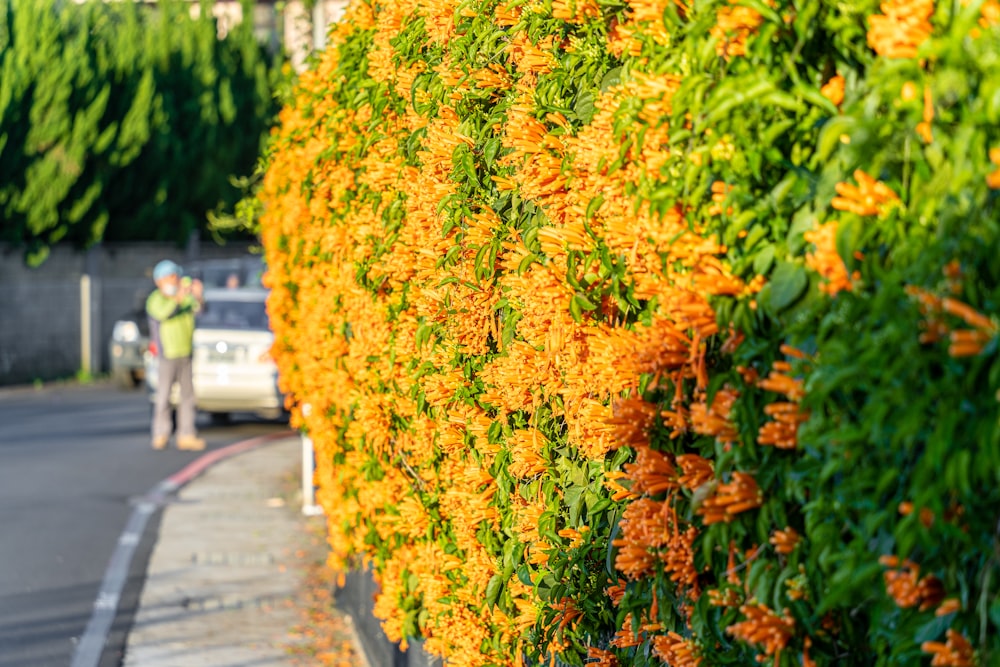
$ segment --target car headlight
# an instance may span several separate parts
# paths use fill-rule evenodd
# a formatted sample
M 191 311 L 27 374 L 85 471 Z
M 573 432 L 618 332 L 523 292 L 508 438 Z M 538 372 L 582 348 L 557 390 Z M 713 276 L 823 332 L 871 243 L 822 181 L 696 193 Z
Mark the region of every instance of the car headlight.
M 139 329 L 136 323 L 131 321 L 119 321 L 115 323 L 112 334 L 112 339 L 124 342 L 133 342 L 138 340 L 140 335 Z

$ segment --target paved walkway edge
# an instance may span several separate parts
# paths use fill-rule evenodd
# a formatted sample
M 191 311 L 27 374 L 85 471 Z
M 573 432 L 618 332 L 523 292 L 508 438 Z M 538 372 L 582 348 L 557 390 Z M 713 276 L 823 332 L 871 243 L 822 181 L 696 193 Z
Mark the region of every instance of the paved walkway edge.
M 160 482 L 137 503 L 130 516 L 113 552 L 101 584 L 92 615 L 74 653 L 70 667 L 97 667 L 100 662 L 110 630 L 118 610 L 118 606 L 132 560 L 150 516 L 165 504 L 169 496 L 199 476 L 216 463 L 273 441 L 285 439 L 298 435 L 293 431 L 285 431 L 246 440 L 206 453 L 173 475 Z

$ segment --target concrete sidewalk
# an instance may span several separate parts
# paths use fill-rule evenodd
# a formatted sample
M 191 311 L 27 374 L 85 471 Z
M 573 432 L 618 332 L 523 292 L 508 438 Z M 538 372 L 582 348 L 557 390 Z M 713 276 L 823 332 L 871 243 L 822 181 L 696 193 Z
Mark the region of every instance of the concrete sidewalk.
M 164 509 L 157 543 L 154 548 L 133 627 L 127 639 L 124 667 L 284 667 L 294 664 L 289 648 L 303 640 L 301 633 L 289 634 L 303 622 L 297 603 L 303 593 L 305 575 L 302 560 L 306 521 L 292 497 L 301 455 L 301 441 L 296 437 L 273 442 L 221 461 L 179 491 L 176 499 Z M 356 665 L 363 667 L 363 659 L 357 658 Z

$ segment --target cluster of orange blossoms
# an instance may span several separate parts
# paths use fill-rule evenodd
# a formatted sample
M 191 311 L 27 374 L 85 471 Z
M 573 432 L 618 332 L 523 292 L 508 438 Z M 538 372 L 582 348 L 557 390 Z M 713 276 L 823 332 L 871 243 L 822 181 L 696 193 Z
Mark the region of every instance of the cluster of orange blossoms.
M 921 650 L 932 655 L 931 667 L 975 667 L 976 663 L 973 649 L 969 641 L 963 635 L 949 628 L 946 634 L 946 642 L 925 641 L 921 645 Z
M 939 579 L 933 575 L 928 575 L 920 579 L 920 568 L 916 564 L 909 560 L 900 561 L 899 557 L 889 555 L 880 557 L 879 562 L 888 568 L 884 575 L 887 592 L 896 602 L 901 607 L 906 608 L 918 606 L 921 612 L 938 606 L 944 600 L 945 592 Z
M 774 665 L 779 664 L 782 651 L 786 648 L 795 631 L 795 620 L 786 612 L 780 616 L 763 604 L 748 604 L 740 607 L 741 612 L 747 619 L 726 628 L 727 633 L 743 641 L 762 645 L 765 654 L 757 657 L 762 662 L 765 656 L 774 656 Z
M 948 353 L 954 357 L 974 356 L 982 353 L 984 346 L 1000 332 L 1000 327 L 989 317 L 963 302 L 951 297 L 940 297 L 926 290 L 911 285 L 906 287 L 906 292 L 917 300 L 921 311 L 925 318 L 922 324 L 923 330 L 919 337 L 921 343 L 930 344 L 947 337 L 949 341 Z M 950 315 L 963 321 L 970 328 L 951 328 L 944 320 L 944 315 Z
M 653 651 L 655 655 L 668 665 L 675 667 L 700 667 L 702 659 L 698 652 L 696 645 L 690 640 L 686 639 L 675 632 L 670 632 L 665 635 L 658 635 L 652 641 Z
M 731 481 L 719 484 L 714 494 L 708 497 L 697 510 L 706 525 L 722 522 L 731 522 L 737 514 L 760 506 L 763 501 L 763 496 L 754 478 L 749 474 L 737 471 L 733 473 Z
M 932 30 L 930 19 L 934 12 L 934 0 L 887 0 L 880 5 L 883 14 L 869 16 L 869 29 L 867 37 L 868 44 L 879 55 L 890 58 L 913 58 L 917 56 L 919 46 L 930 37 Z
M 849 275 L 843 259 L 839 254 L 836 245 L 838 221 L 829 221 L 804 234 L 805 240 L 814 245 L 814 250 L 806 255 L 806 265 L 825 279 L 818 288 L 832 297 L 842 290 L 850 291 L 852 287 L 852 279 L 857 280 L 861 274 Z
M 754 34 L 763 22 L 763 18 L 758 11 L 730 0 L 730 4 L 719 8 L 716 13 L 716 25 L 711 28 L 710 33 L 716 40 L 716 54 L 727 58 L 745 55 L 747 39 Z
M 777 553 L 786 555 L 792 553 L 801 541 L 801 537 L 795 529 L 787 526 L 784 530 L 775 530 L 768 541 L 774 546 Z
M 859 169 L 853 173 L 857 186 L 844 182 L 836 184 L 837 197 L 832 198 L 831 204 L 834 209 L 855 213 L 860 216 L 873 216 L 880 215 L 889 206 L 898 202 L 899 198 L 888 186 Z

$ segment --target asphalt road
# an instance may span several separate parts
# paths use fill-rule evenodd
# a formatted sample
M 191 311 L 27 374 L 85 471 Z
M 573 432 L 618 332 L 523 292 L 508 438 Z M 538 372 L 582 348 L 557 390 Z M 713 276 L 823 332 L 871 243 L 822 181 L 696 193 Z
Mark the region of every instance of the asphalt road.
M 131 502 L 199 456 L 198 452 L 154 451 L 149 446 L 149 405 L 144 391 L 123 392 L 108 385 L 0 390 L 0 667 L 66 667 L 90 617 L 109 560 L 131 510 Z M 159 523 L 159 512 L 151 520 L 137 552 L 101 667 L 117 665 Z M 229 426 L 213 427 L 200 417 L 199 428 L 210 450 L 259 435 L 288 429 L 286 424 L 237 415 Z

